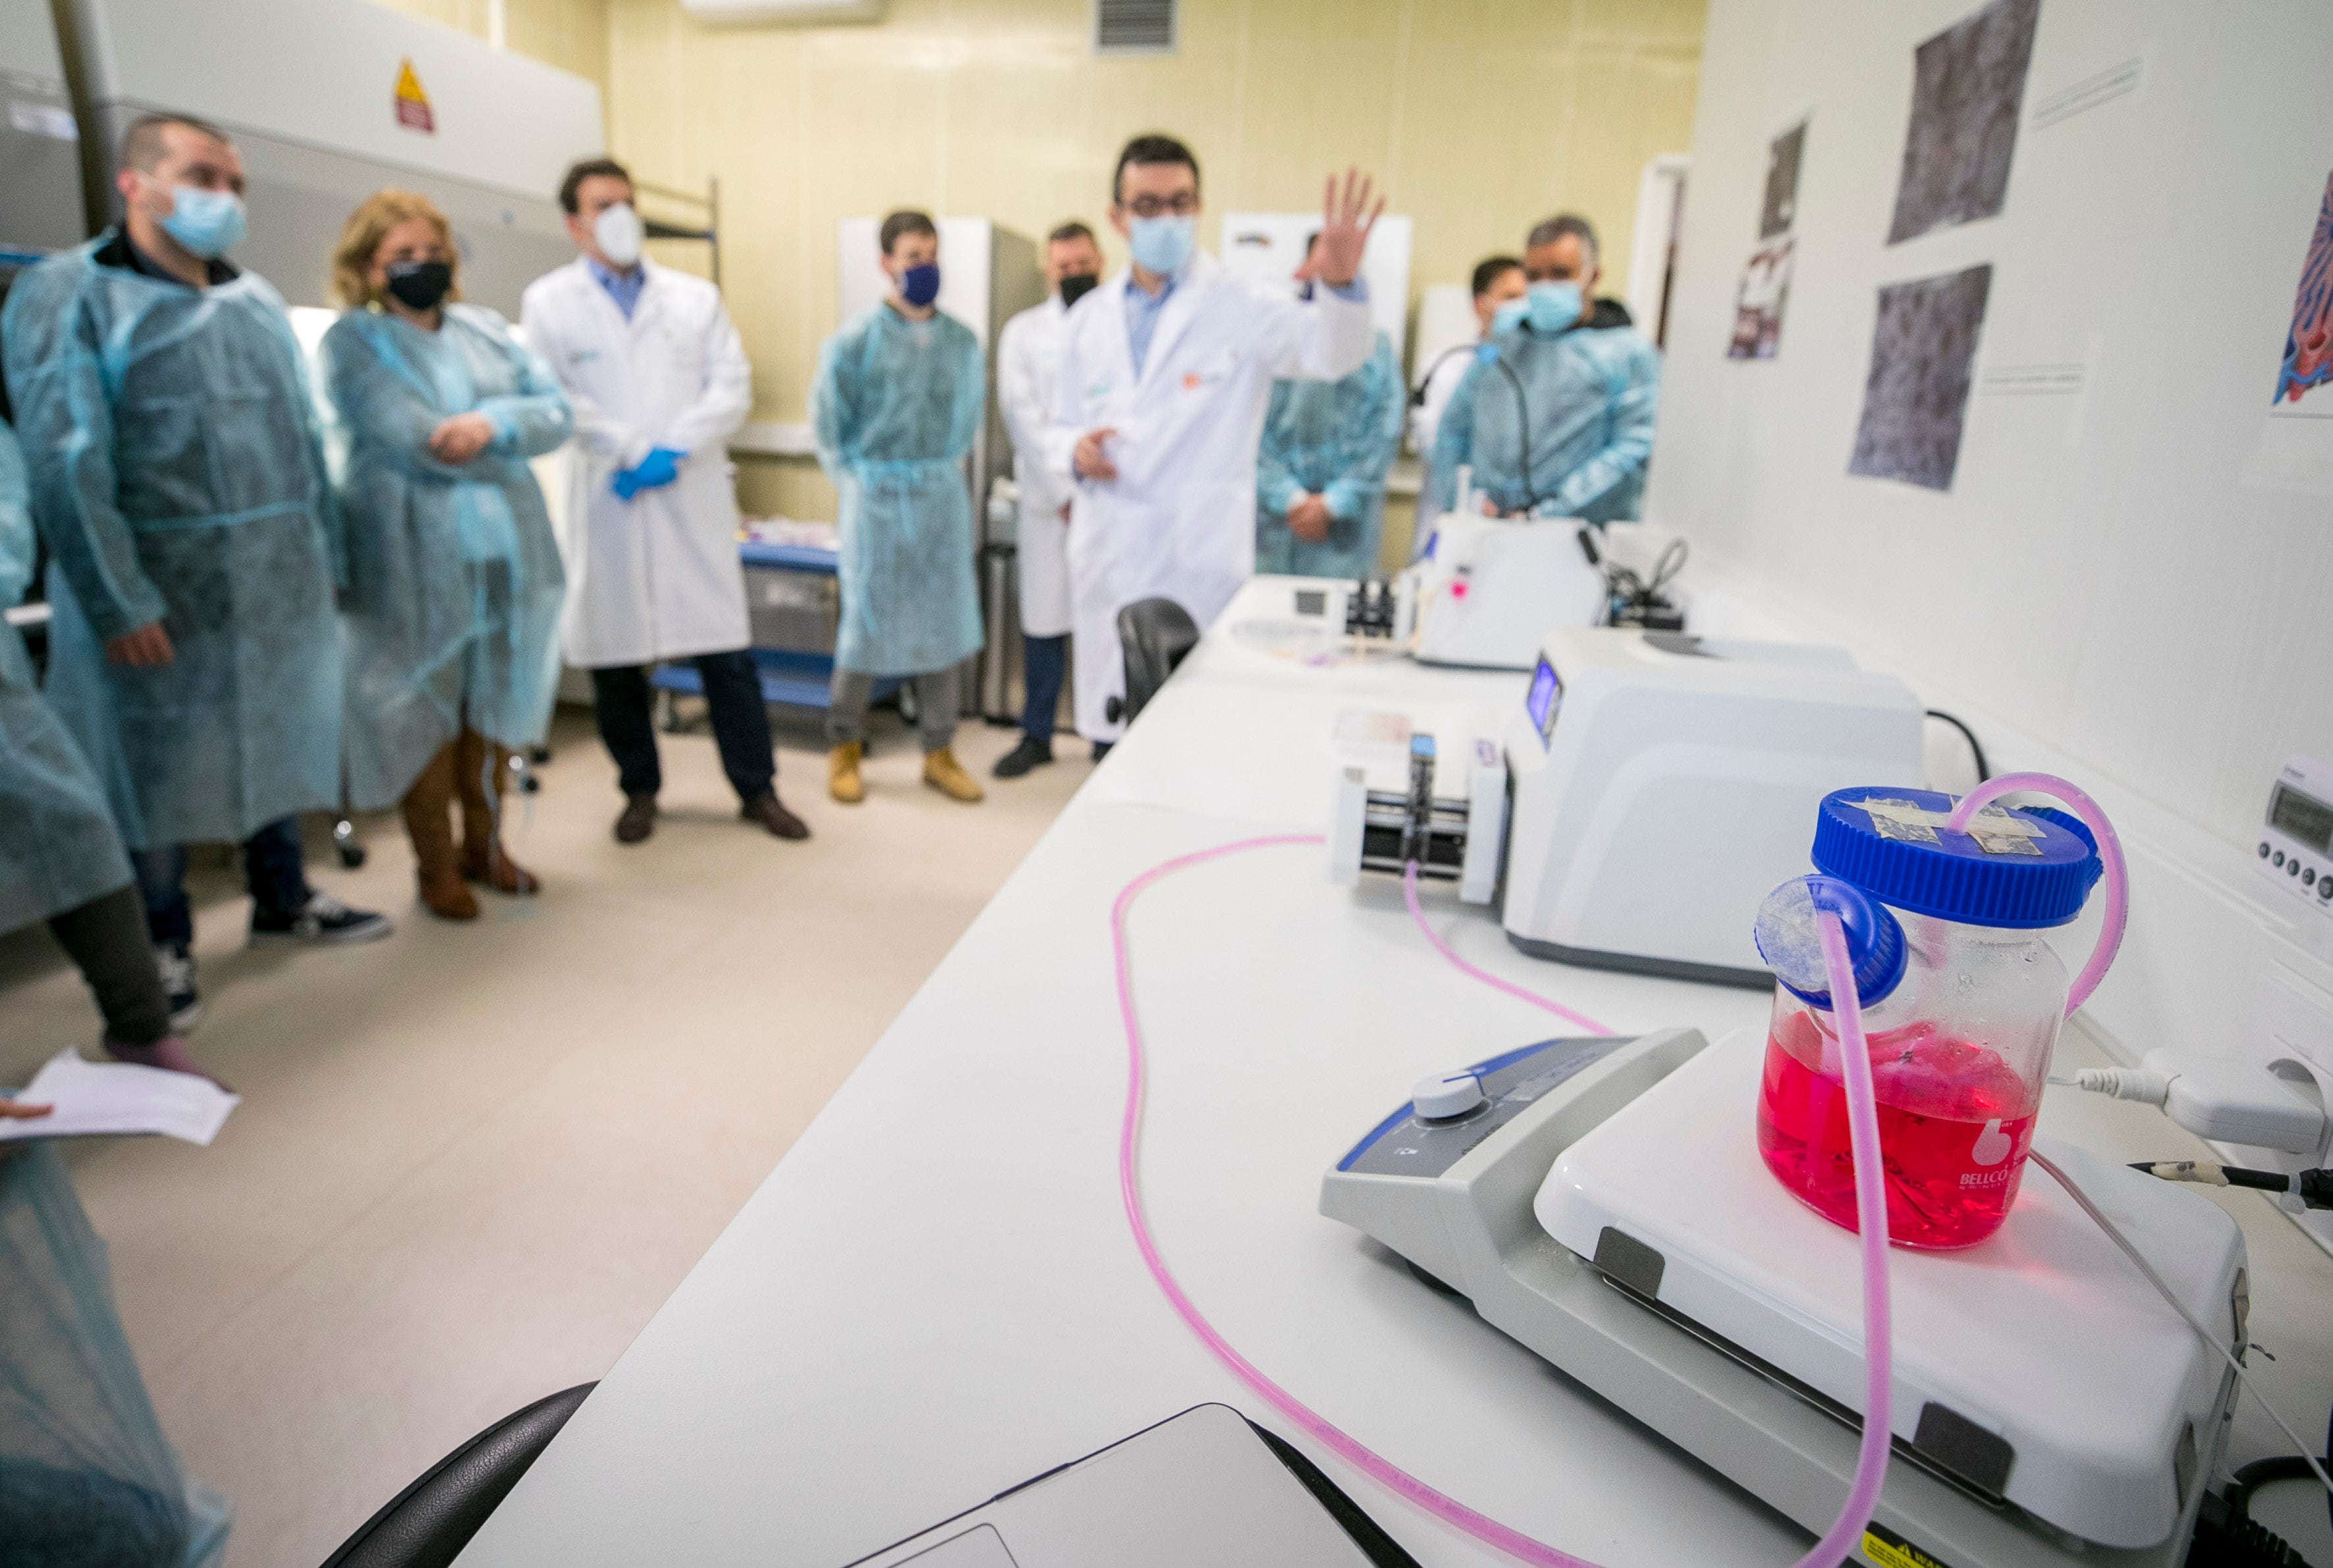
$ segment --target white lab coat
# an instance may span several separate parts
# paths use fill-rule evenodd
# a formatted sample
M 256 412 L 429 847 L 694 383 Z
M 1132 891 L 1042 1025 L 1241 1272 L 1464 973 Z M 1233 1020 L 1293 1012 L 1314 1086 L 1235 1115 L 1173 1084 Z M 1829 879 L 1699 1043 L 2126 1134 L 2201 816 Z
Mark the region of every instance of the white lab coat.
M 1046 441 L 1049 467 L 1067 480 L 1076 443 L 1089 429 L 1109 425 L 1118 432 L 1107 449 L 1119 477 L 1109 482 L 1076 481 L 1069 546 L 1073 602 L 1077 729 L 1090 740 L 1115 740 L 1123 727 L 1106 717 L 1108 698 L 1123 693 L 1124 669 L 1115 617 L 1127 604 L 1155 596 L 1176 600 L 1205 628 L 1253 572 L 1257 450 L 1272 382 L 1279 378 L 1337 380 L 1362 367 L 1376 334 L 1368 305 L 1320 288 L 1312 301 L 1265 297 L 1243 287 L 1203 252 L 1186 263 L 1162 311 L 1139 378 L 1133 369 L 1126 314 L 1131 272 L 1121 270 L 1066 314 L 1053 419 Z
M 1073 617 L 1067 552 L 1068 527 L 1060 513 L 1071 496 L 1071 486 L 1048 465 L 1044 446 L 1054 401 L 1066 309 L 1057 292 L 1040 304 L 1014 316 L 1000 333 L 995 375 L 1000 408 L 1014 453 L 1014 478 L 1019 495 L 1017 537 L 1021 621 L 1025 635 L 1055 637 L 1071 631 Z
M 570 484 L 562 541 L 569 585 L 562 630 L 564 659 L 580 668 L 631 665 L 747 646 L 749 626 L 736 536 L 738 517 L 725 439 L 743 422 L 751 406 L 751 368 L 716 288 L 702 279 L 643 262 L 648 277 L 629 321 L 581 258 L 531 283 L 522 298 L 522 320 L 530 345 L 550 365 L 574 406 L 575 434 L 568 447 Z M 637 464 L 656 446 L 686 452 L 676 483 L 620 501 L 610 486 L 616 472 Z

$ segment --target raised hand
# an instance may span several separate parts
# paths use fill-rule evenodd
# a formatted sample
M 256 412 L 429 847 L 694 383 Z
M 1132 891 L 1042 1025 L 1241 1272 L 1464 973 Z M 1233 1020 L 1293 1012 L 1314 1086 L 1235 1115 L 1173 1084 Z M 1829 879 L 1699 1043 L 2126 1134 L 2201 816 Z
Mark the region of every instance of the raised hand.
M 1294 274 L 1299 281 L 1317 279 L 1333 286 L 1347 286 L 1358 273 L 1371 227 L 1385 207 L 1384 197 L 1378 196 L 1372 206 L 1373 184 L 1369 177 L 1349 166 L 1340 186 L 1333 172 L 1327 180 L 1321 225 L 1318 241 L 1306 263 Z

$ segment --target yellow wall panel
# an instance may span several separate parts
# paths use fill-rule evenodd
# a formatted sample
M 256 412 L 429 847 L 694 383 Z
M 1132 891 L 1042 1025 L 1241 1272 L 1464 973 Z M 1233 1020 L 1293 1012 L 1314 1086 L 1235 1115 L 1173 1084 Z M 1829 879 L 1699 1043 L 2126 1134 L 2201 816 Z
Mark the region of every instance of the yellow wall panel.
M 725 290 L 756 368 L 756 419 L 801 421 L 819 342 L 836 327 L 835 246 L 838 220 L 905 206 L 987 216 L 1033 237 L 1069 216 L 1094 224 L 1114 264 L 1124 246 L 1104 225 L 1110 165 L 1128 135 L 1160 129 L 1182 136 L 1200 157 L 1210 210 L 1311 208 L 1330 169 L 1359 164 L 1416 223 L 1412 286 L 1462 282 L 1482 254 L 1516 249 L 1531 222 L 1567 206 L 1586 212 L 1604 235 L 1607 292 L 1623 287 L 1640 171 L 1651 157 L 1689 147 L 1704 0 L 1183 0 L 1177 51 L 1169 55 L 1099 58 L 1091 52 L 1092 0 L 895 0 L 881 24 L 704 26 L 684 15 L 677 0 L 508 0 L 510 43 L 602 82 L 613 148 L 644 180 L 695 192 L 719 182 Z M 811 464 L 753 461 L 740 478 L 748 509 L 830 516 L 831 496 Z M 487 0 L 393 0 L 403 8 L 483 34 Z M 660 241 L 658 259 L 702 271 L 704 248 Z M 1204 244 L 1220 239 L 1213 219 L 1202 222 Z

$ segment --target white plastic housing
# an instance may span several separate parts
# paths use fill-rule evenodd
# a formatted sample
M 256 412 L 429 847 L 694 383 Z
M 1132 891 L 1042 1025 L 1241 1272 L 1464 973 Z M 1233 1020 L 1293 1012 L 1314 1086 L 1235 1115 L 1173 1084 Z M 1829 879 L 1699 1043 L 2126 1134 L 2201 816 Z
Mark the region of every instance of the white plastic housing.
M 1580 524 L 1568 520 L 1517 521 L 1488 519 L 1454 512 L 1437 520 L 1433 556 L 1411 568 L 1416 635 L 1415 655 L 1420 663 L 1473 667 L 1528 670 L 1535 662 L 1542 637 L 1550 625 L 1589 627 L 1604 617 L 1608 591 L 1603 570 L 1589 562 L 1578 538 Z
M 1478 738 L 1474 743 L 1468 798 L 1467 836 L 1462 865 L 1460 897 L 1463 904 L 1489 904 L 1495 895 L 1505 844 L 1508 775 L 1503 754 L 1494 741 Z
M 2165 1075 L 2167 1084 L 2162 1109 L 2178 1124 L 2208 1140 L 2299 1153 L 2317 1153 L 2325 1140 L 2328 1120 L 2323 1109 L 2304 1098 L 2296 1087 L 2269 1070 L 2248 1062 L 2158 1049 L 2145 1056 L 2141 1067 Z
M 1366 772 L 1360 766 L 1347 766 L 1340 770 L 1333 786 L 1330 829 L 1327 838 L 1328 869 L 1331 884 L 1349 886 L 1358 884 L 1363 844 L 1368 789 Z
M 1889 1251 L 1894 1352 L 1890 1429 L 1913 1439 L 1931 1401 L 2005 1441 L 2014 1452 L 2002 1488 L 2009 1501 L 2086 1540 L 2134 1549 L 2163 1541 L 2181 1516 L 2188 1488 L 2203 1483 L 2225 1366 L 2131 1267 L 2112 1241 L 2042 1170 L 2030 1165 L 2004 1227 L 1983 1244 L 1953 1252 Z M 1537 1195 L 1533 1211 L 1551 1238 L 1579 1254 L 1595 1257 L 1608 1226 L 1658 1254 L 1657 1301 L 1854 1410 L 1864 1407 L 1859 1238 L 1794 1200 L 1762 1164 L 1750 1124 L 1765 1049 L 1762 1030 L 1730 1035 L 1637 1098 L 1561 1153 Z M 2189 1309 L 2223 1343 L 2234 1334 L 2233 1291 L 2246 1252 L 2235 1221 L 2205 1198 L 2043 1136 L 2037 1141 L 2147 1257 Z
M 1522 945 L 1686 975 L 1698 967 L 1752 977 L 1763 969 L 1752 937 L 1756 909 L 1777 883 L 1806 872 L 1819 801 L 1830 790 L 1857 785 L 1921 786 L 1924 707 L 1897 678 L 1861 672 L 1840 649 L 1667 636 L 1630 629 L 1569 628 L 1547 632 L 1541 647 L 1562 686 L 1545 737 L 1518 702 L 1505 752 L 1513 784 L 1503 923 Z

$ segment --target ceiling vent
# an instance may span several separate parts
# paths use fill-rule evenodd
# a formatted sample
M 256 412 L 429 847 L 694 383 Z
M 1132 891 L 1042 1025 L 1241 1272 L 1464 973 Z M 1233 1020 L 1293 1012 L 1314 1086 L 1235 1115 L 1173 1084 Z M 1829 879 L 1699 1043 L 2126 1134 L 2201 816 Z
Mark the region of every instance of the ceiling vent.
M 1095 0 L 1094 47 L 1096 54 L 1115 55 L 1175 53 L 1176 40 L 1177 0 Z

